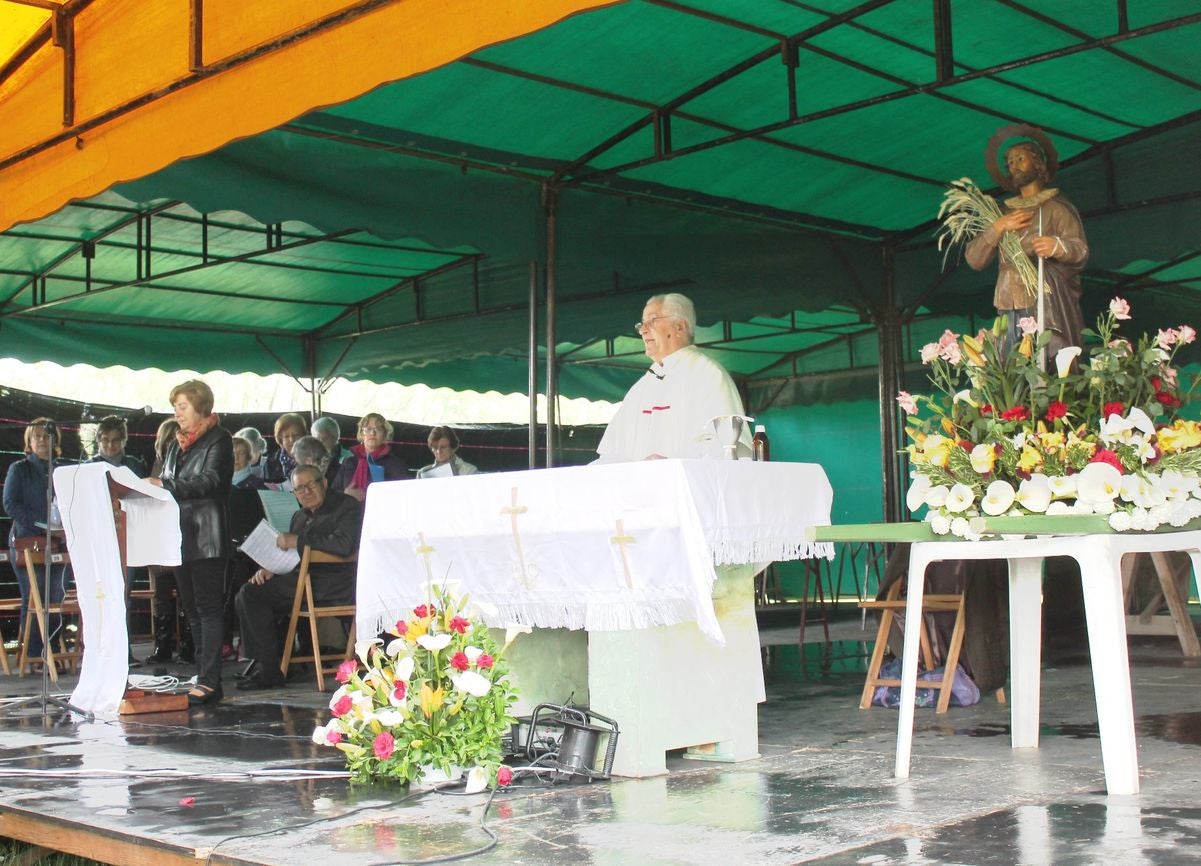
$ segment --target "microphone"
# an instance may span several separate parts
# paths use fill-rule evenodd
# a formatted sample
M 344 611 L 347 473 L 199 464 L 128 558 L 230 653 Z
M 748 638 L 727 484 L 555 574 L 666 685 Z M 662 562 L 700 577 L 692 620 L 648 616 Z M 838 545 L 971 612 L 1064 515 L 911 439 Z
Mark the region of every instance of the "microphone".
M 109 411 L 101 408 L 94 408 L 89 404 L 85 404 L 80 415 L 80 422 L 85 423 L 96 423 L 111 415 L 124 419 L 127 424 L 145 419 L 154 413 L 152 406 L 148 405 L 135 409 Z

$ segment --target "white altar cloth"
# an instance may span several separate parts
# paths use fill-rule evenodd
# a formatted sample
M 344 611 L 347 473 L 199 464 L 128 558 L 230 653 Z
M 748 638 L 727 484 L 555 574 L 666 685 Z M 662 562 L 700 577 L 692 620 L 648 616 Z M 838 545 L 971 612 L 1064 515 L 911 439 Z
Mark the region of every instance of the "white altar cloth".
M 821 467 L 813 464 L 674 459 L 393 482 L 378 482 L 369 486 L 358 568 L 358 631 L 362 635 L 379 633 L 424 600 L 427 579 L 458 581 L 461 592 L 500 611 L 488 624 L 613 631 L 694 622 L 713 642 L 724 642 L 713 608 L 714 566 L 833 556 L 832 544 L 805 541 L 805 527 L 829 524 L 832 490 Z
M 145 483 L 126 467 L 114 467 L 106 461 L 57 467 L 54 473 L 54 487 L 65 532 L 81 608 L 84 648 L 79 682 L 70 699 L 73 706 L 101 715 L 115 715 L 124 692 L 128 673 L 128 641 L 126 624 L 125 585 L 107 481 L 109 474 L 121 485 L 135 492 L 120 501 L 127 517 L 127 562 L 132 566 L 152 564 L 173 565 L 180 564 L 181 542 L 178 505 L 169 492 Z

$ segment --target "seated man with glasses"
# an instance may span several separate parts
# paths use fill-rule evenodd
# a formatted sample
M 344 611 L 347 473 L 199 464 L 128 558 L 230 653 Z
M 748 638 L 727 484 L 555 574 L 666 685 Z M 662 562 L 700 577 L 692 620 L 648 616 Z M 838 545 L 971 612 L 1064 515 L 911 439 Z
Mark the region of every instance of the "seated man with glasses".
M 650 297 L 635 330 L 643 339 L 646 354 L 654 363 L 630 389 L 598 445 L 599 463 L 619 462 L 677 457 L 721 456 L 722 448 L 714 437 L 713 418 L 745 414 L 739 390 L 725 369 L 693 345 L 696 322 L 695 307 L 685 295 L 673 293 Z M 738 445 L 738 457 L 750 456 L 751 438 L 749 427 L 743 426 Z
M 339 556 L 349 556 L 357 552 L 362 522 L 362 507 L 356 499 L 329 489 L 320 468 L 303 464 L 292 471 L 293 491 L 301 507 L 292 518 L 289 532 L 279 536 L 277 544 L 280 548 L 301 550 L 306 546 Z M 256 672 L 238 683 L 240 690 L 257 690 L 278 687 L 285 681 L 279 669 L 281 656 L 279 619 L 289 617 L 299 577 L 299 569 L 279 576 L 260 568 L 239 592 L 236 603 L 245 655 L 257 661 Z M 314 602 L 320 605 L 354 604 L 356 569 L 355 562 L 310 564 Z

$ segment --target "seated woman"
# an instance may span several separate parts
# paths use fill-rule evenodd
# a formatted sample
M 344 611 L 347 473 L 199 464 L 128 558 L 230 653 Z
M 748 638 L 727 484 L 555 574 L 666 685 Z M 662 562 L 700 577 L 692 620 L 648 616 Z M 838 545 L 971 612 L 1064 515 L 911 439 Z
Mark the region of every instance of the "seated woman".
M 282 484 L 290 479 L 290 474 L 297 464 L 291 453 L 295 441 L 306 434 L 307 426 L 301 415 L 294 413 L 286 413 L 277 419 L 274 426 L 274 436 L 279 449 L 267 458 L 263 474 L 264 482 Z
M 359 444 L 352 448 L 352 456 L 343 461 L 334 482 L 334 489 L 364 501 L 368 484 L 375 481 L 405 479 L 409 477 L 407 466 L 400 456 L 392 452 L 389 444 L 393 431 L 393 425 L 377 413 L 369 413 L 360 419 L 358 427 Z
M 264 457 L 267 450 L 267 444 L 258 430 L 253 427 L 245 427 L 235 432 L 235 436 L 246 440 L 252 449 L 250 465 L 253 474 L 261 478 L 265 472 Z
M 114 466 L 126 466 L 140 478 L 146 478 L 148 473 L 145 463 L 139 458 L 125 452 L 128 435 L 127 424 L 124 418 L 114 415 L 110 415 L 101 419 L 97 427 L 95 439 L 96 451 L 90 462 L 106 461 Z
M 56 457 L 61 455 L 57 431 L 51 418 L 38 417 L 30 421 L 24 432 L 25 457 L 9 466 L 3 489 L 3 506 L 12 521 L 9 537 L 10 561 L 16 573 L 21 599 L 20 622 L 23 629 L 30 599 L 30 577 L 25 569 L 23 554 L 16 549 L 17 539 L 45 537 L 47 482 L 52 436 L 55 440 L 54 451 Z M 62 601 L 65 593 L 66 567 L 61 565 L 51 567 L 48 594 L 45 565 L 36 569 L 39 590 L 43 600 L 52 604 Z M 29 656 L 36 659 L 42 655 L 43 647 L 40 630 L 35 627 L 29 639 Z M 61 617 L 51 617 L 49 633 L 53 638 L 61 624 Z
M 255 472 L 255 453 L 253 443 L 239 434 L 232 438 L 234 466 L 232 485 L 235 489 L 254 490 L 264 489 L 266 485 L 261 476 Z
M 475 474 L 479 471 L 476 466 L 461 459 L 457 454 L 461 442 L 452 427 L 438 426 L 431 429 L 427 439 L 427 443 L 435 459 L 434 463 L 417 470 L 417 478 L 436 477 L 443 475 L 450 475 L 454 476 Z
M 312 466 L 319 469 L 329 483 L 332 476 L 336 475 L 336 468 L 331 471 L 333 460 L 330 453 L 321 440 L 313 436 L 303 436 L 294 443 L 292 450 L 292 455 L 298 466 Z M 291 490 L 291 484 L 286 486 Z

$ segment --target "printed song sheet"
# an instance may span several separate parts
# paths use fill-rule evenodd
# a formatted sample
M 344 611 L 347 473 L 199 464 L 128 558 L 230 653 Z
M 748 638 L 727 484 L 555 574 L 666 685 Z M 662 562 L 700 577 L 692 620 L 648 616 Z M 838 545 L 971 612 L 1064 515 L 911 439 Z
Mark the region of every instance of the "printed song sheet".
M 292 517 L 299 508 L 299 504 L 292 492 L 287 491 L 261 490 L 257 492 L 261 500 L 266 521 L 278 532 L 284 532 L 288 531 Z
M 267 521 L 263 520 L 255 528 L 239 548 L 263 568 L 275 574 L 286 574 L 299 567 L 300 557 L 296 550 L 280 550 L 275 542 L 281 533 L 271 526 Z

